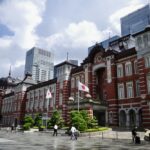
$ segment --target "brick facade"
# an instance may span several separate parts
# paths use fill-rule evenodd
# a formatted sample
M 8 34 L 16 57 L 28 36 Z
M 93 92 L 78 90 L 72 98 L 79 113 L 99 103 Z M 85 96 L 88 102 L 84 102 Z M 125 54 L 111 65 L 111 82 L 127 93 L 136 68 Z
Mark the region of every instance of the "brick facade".
M 98 120 L 99 125 L 104 125 L 126 127 L 128 128 L 133 126 L 150 127 L 150 63 L 150 54 L 149 50 L 150 46 L 150 39 L 144 42 L 145 36 L 150 37 L 150 28 L 145 29 L 145 30 L 134 35 L 134 45 L 127 45 L 127 43 L 133 43 L 133 38 L 129 35 L 114 41 L 110 42 L 110 47 L 106 50 L 99 44 L 94 45 L 91 51 L 79 66 L 74 65 L 67 61 L 61 63 L 55 66 L 56 68 L 56 78 L 48 81 L 35 84 L 28 84 L 23 82 L 14 87 L 14 92 L 4 96 L 2 100 L 2 107 L 3 123 L 10 126 L 14 121 L 8 121 L 8 118 L 17 118 L 19 124 L 25 115 L 31 115 L 34 117 L 36 113 L 41 113 L 45 118 L 48 112 L 48 117 L 50 117 L 54 109 L 61 110 L 62 116 L 67 123 L 69 119 L 69 112 L 72 110 L 78 110 L 78 97 L 79 99 L 79 110 L 85 109 L 91 117 L 95 116 Z M 91 98 L 87 96 L 87 93 L 80 91 L 78 96 L 78 80 L 89 87 Z M 49 100 L 46 99 L 46 93 L 48 88 L 52 94 L 52 98 Z M 7 106 L 12 100 L 15 110 L 10 111 L 12 104 L 9 107 Z M 26 91 L 22 88 L 18 91 L 18 86 L 22 87 L 26 84 Z M 143 43 L 139 44 L 139 38 L 142 38 Z M 72 97 L 75 101 L 70 101 L 68 97 Z M 8 112 L 4 110 L 6 106 L 8 108 Z M 113 47 L 117 47 L 116 51 Z M 119 45 L 121 41 L 122 46 Z M 20 97 L 16 98 L 18 94 Z

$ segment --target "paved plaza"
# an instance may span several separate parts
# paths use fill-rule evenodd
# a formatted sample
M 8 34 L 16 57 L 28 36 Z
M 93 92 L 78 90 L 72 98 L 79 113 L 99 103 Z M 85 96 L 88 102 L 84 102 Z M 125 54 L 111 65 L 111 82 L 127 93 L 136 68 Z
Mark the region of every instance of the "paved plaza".
M 60 133 L 57 137 L 53 137 L 51 133 L 42 133 L 38 132 L 32 133 L 23 133 L 19 132 L 13 133 L 5 131 L 0 131 L 0 150 L 110 150 L 149 150 L 150 145 L 148 142 L 142 141 L 141 144 L 137 145 L 138 144 L 133 144 L 131 139 L 129 138 L 130 134 L 125 133 L 123 139 L 120 139 L 120 136 L 114 134 L 115 137 L 112 138 L 111 136 L 113 133 L 112 131 L 108 132 L 105 132 L 105 135 L 102 139 L 102 134 L 95 136 L 87 136 L 79 137 L 78 140 L 70 140 L 70 136 L 61 136 Z M 107 134 L 107 136 L 109 138 L 105 138 Z

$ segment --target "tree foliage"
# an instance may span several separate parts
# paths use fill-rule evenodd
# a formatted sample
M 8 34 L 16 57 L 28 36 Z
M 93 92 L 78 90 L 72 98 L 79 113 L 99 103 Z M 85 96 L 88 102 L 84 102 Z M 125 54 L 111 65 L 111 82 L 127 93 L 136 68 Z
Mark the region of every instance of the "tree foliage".
M 71 123 L 73 125 L 79 130 L 82 131 L 84 131 L 89 128 L 94 128 L 98 126 L 98 120 L 97 122 L 96 118 L 91 118 L 88 114 L 86 110 L 83 110 L 79 112 L 77 111 L 73 111 L 70 113 Z
M 57 110 L 56 109 L 53 113 L 51 118 L 48 122 L 48 127 L 52 127 L 56 124 L 57 124 L 59 128 L 63 127 L 64 123 L 64 121 L 59 111 Z
M 24 125 L 23 126 L 24 130 L 29 130 L 32 126 L 33 128 L 34 122 L 34 121 L 31 116 L 25 116 L 24 119 Z
M 34 121 L 34 126 L 41 127 L 42 125 L 42 121 L 41 114 L 37 113 L 35 118 Z

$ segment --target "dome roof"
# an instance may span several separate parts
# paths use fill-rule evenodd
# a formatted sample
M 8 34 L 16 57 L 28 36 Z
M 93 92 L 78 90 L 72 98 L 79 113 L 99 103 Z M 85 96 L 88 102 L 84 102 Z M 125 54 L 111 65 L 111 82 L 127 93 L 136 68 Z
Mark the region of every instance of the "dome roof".
M 16 85 L 16 79 L 15 79 L 10 76 L 6 77 L 4 77 L 0 78 L 0 88 L 6 89 L 8 87 L 12 86 L 12 87 Z

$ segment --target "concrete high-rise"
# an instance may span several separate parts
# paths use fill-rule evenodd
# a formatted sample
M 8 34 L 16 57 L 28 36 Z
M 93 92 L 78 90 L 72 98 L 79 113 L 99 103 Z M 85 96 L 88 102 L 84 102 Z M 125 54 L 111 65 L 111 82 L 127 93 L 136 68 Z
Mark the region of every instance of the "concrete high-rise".
M 33 47 L 33 48 L 28 51 L 27 50 L 26 56 L 25 71 L 25 75 L 28 72 L 30 72 L 32 75 L 33 80 L 38 81 L 46 81 L 53 78 L 54 70 L 54 54 L 51 52 L 35 47 Z
M 130 34 L 133 34 L 138 32 L 144 30 L 147 25 L 150 24 L 150 6 L 149 4 L 131 13 L 126 16 L 121 18 L 121 34 L 122 36 Z

